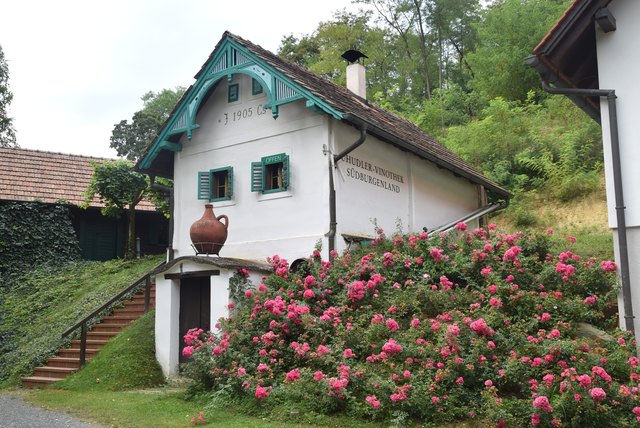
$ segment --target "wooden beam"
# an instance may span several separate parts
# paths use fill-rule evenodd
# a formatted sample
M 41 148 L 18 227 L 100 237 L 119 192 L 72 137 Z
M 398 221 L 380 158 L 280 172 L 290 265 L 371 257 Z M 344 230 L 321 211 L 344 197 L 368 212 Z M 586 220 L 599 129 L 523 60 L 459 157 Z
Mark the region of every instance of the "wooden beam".
M 173 273 L 165 274 L 164 277 L 166 279 L 181 279 L 201 277 L 216 276 L 220 276 L 220 270 L 207 270 L 203 271 L 197 271 L 181 273 Z

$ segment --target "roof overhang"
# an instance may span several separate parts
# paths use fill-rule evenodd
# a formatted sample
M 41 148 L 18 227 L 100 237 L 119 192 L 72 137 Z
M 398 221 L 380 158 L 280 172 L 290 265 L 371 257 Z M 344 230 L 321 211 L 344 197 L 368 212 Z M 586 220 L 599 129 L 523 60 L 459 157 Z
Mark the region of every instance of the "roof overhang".
M 253 53 L 225 33 L 207 61 L 196 75 L 196 81 L 184 94 L 163 126 L 156 138 L 136 165 L 136 169 L 142 172 L 171 178 L 173 171 L 173 153 L 182 151 L 181 141 L 185 135 L 190 141 L 193 131 L 199 128 L 196 117 L 200 107 L 223 78 L 231 82 L 235 74 L 245 74 L 259 82 L 266 94 L 268 101 L 263 107 L 270 110 L 274 120 L 279 116 L 279 106 L 300 100 L 306 100 L 306 107 L 329 115 L 340 121 L 342 113 L 315 95 L 298 83 L 293 81 L 270 65 L 256 57 Z
M 612 0 L 575 0 L 549 32 L 533 50 L 533 55 L 525 59 L 528 65 L 535 69 L 540 75 L 543 80 L 560 88 L 591 89 L 599 89 L 596 43 L 596 15 L 601 14 Z M 598 97 L 570 95 L 569 98 L 592 118 L 598 122 L 600 121 L 600 105 Z

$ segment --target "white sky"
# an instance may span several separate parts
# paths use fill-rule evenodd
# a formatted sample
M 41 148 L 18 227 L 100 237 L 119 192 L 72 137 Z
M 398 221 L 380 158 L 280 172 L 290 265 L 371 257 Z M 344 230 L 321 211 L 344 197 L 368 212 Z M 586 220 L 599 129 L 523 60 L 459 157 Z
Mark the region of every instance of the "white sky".
M 142 108 L 141 96 L 148 91 L 191 85 L 195 74 L 206 60 L 226 29 L 275 53 L 283 36 L 310 34 L 320 22 L 330 20 L 336 10 L 346 8 L 352 12 L 358 9 L 347 0 L 240 0 L 232 1 L 210 0 L 111 0 L 105 1 L 79 0 L 0 0 L 0 40 L 9 68 L 9 84 L 14 97 L 8 112 L 14 120 L 18 143 L 22 148 L 105 157 L 116 157 L 115 150 L 109 148 L 109 139 L 114 125 Z

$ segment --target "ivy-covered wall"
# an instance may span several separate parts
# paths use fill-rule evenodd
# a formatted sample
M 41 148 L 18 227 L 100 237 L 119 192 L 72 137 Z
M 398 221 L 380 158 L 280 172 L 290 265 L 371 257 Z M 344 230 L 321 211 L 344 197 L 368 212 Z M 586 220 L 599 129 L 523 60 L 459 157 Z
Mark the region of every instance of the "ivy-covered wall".
M 68 207 L 61 205 L 56 205 L 33 202 L 7 202 L 0 205 L 0 278 L 11 273 L 21 271 L 31 267 L 43 264 L 58 264 L 79 259 L 80 255 L 80 247 L 72 224 L 70 211 Z

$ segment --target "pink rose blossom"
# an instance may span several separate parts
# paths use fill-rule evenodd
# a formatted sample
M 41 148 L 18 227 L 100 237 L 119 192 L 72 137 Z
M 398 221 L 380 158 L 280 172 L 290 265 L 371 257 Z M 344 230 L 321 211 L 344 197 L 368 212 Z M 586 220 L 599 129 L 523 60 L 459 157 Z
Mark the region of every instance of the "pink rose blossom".
M 378 409 L 380 406 L 380 402 L 375 395 L 371 395 L 373 396 L 368 396 L 364 399 L 375 409 Z
M 593 400 L 597 403 L 605 399 L 606 395 L 605 391 L 601 388 L 594 388 L 589 390 L 589 393 Z
M 386 324 L 387 328 L 393 332 L 394 332 L 399 329 L 399 324 L 394 320 L 390 318 L 386 320 Z
M 267 388 L 261 386 L 257 386 L 255 392 L 255 396 L 256 398 L 261 399 L 265 398 L 269 396 L 269 392 L 267 389 Z
M 541 410 L 547 412 L 553 412 L 553 410 L 551 406 L 550 405 L 549 399 L 545 396 L 538 396 L 538 397 L 534 399 L 533 406 L 540 409 Z

